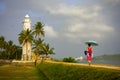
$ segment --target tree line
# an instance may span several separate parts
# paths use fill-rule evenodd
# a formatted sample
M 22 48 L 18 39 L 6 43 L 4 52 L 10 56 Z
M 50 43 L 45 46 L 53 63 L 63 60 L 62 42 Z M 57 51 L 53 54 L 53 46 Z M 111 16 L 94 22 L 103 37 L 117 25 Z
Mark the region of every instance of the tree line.
M 0 36 L 0 59 L 20 59 L 21 57 L 22 52 L 22 48 L 19 46 L 14 44 L 12 40 L 6 41 L 4 36 Z
M 43 27 L 45 26 L 40 22 L 37 22 L 33 27 L 33 29 L 29 30 L 30 29 L 25 30 L 27 31 L 23 30 L 18 34 L 18 40 L 21 45 L 23 45 L 27 42 L 33 43 L 32 44 L 32 52 L 37 56 L 42 55 L 46 57 L 50 54 L 55 54 L 54 49 L 53 47 L 50 47 L 49 43 L 46 43 L 43 38 L 45 37 L 45 32 Z M 7 42 L 7 40 L 6 42 L 4 36 L 0 36 L 0 58 L 5 59 L 21 59 L 22 51 L 22 47 L 18 46 L 12 43 L 14 42 L 12 41 L 11 40 Z

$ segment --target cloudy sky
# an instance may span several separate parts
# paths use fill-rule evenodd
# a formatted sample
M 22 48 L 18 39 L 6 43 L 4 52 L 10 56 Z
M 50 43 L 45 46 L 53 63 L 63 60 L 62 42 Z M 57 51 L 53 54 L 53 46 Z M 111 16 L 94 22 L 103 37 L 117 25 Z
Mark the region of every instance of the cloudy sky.
M 86 46 L 83 42 L 90 40 L 96 40 L 99 44 L 99 46 L 94 47 L 94 54 L 95 56 L 105 54 L 115 54 L 120 53 L 120 0 L 0 0 L 0 36 L 5 36 L 6 40 L 13 40 L 15 44 L 19 44 L 17 39 L 19 34 L 23 28 L 23 26 L 22 22 L 26 14 L 29 14 L 30 18 L 32 22 L 32 28 L 37 21 L 41 21 L 45 26 L 44 27 L 45 33 L 46 31 L 45 41 L 55 48 L 56 55 L 52 56 L 56 58 L 61 58 L 69 56 L 73 57 L 84 56 L 83 52 Z

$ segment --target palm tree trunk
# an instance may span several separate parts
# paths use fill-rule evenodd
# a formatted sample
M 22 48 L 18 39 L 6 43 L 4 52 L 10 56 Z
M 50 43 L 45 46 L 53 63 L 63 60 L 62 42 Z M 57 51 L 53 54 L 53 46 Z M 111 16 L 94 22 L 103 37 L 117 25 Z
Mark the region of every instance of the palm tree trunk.
M 17 59 L 17 52 L 16 54 L 16 61 Z
M 10 57 L 8 54 L 8 59 L 9 61 L 9 57 Z
M 48 53 L 47 55 L 46 53 L 46 59 L 47 57 Z
M 27 46 L 28 42 L 26 42 L 26 60 L 28 60 L 28 44 Z

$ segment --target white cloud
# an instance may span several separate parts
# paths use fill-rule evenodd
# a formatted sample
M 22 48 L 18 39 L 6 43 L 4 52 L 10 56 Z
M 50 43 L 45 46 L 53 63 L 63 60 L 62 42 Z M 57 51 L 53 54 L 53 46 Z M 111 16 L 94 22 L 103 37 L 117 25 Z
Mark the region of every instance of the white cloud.
M 63 4 L 59 5 L 59 6 L 55 8 L 51 7 L 53 8 L 49 7 L 46 9 L 50 12 L 49 13 L 56 15 L 54 14 L 59 15 L 63 15 L 68 16 L 71 17 L 69 16 L 74 17 L 78 17 L 86 19 L 90 19 L 94 17 L 98 16 L 98 15 L 97 11 L 101 10 L 101 7 L 97 5 L 97 6 L 88 7 L 82 6 L 78 6 L 68 5 L 64 5 Z
M 73 33 L 74 32 L 79 32 L 79 31 L 84 29 L 85 27 L 84 28 L 85 24 L 81 23 L 76 23 L 78 24 L 73 25 L 69 27 L 68 26 L 68 31 Z
M 114 30 L 115 29 L 110 26 L 103 24 L 95 24 L 91 25 L 85 24 L 81 23 L 83 24 L 77 23 L 75 25 L 71 25 L 70 28 L 69 26 L 65 33 L 67 33 L 66 37 L 67 36 L 68 37 L 75 36 L 82 39 L 83 38 L 91 38 L 89 37 L 97 39 L 98 38 L 103 38 L 103 35 L 105 35 L 110 32 L 113 32 Z
M 111 26 L 107 25 L 104 21 L 104 19 L 101 13 L 99 12 L 102 11 L 102 6 L 98 5 L 87 6 L 83 6 L 67 5 L 62 5 L 64 4 L 60 5 L 57 7 L 53 7 L 55 8 L 51 7 L 47 8 L 47 9 L 49 12 L 51 14 L 55 16 L 55 15 L 60 17 L 61 16 L 63 20 L 62 23 L 67 26 L 61 27 L 61 31 L 58 32 L 60 38 L 67 41 L 76 42 L 80 42 L 80 40 L 91 39 L 96 39 L 98 40 L 106 38 L 109 34 L 109 33 L 113 33 L 114 32 L 114 28 Z
M 63 39 L 65 39 L 69 41 L 75 42 L 79 42 L 80 40 L 89 39 L 96 39 L 97 40 L 106 38 L 106 36 L 108 36 L 111 32 L 111 35 L 114 31 L 114 28 L 110 26 L 103 24 L 98 24 L 90 25 L 81 23 L 80 25 L 80 23 L 76 23 L 75 25 L 70 26 L 66 28 L 63 28 L 66 30 L 62 30 L 65 32 L 61 32 L 62 34 L 60 35 L 63 35 Z
M 45 35 L 48 37 L 52 38 L 56 38 L 58 36 L 57 33 L 53 28 L 53 27 L 47 25 L 44 27 L 45 33 Z

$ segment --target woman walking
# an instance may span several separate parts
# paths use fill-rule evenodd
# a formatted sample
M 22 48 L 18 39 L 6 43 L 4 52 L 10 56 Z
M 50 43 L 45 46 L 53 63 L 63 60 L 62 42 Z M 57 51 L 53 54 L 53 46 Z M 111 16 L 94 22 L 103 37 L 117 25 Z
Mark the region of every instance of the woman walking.
M 91 65 L 92 58 L 92 54 L 93 50 L 91 44 L 88 44 L 88 47 L 86 48 L 87 56 L 86 54 L 87 60 L 89 65 Z
M 88 45 L 85 52 L 86 57 L 89 65 L 91 65 L 92 58 L 93 56 L 92 57 L 93 53 L 93 49 L 92 46 L 98 46 L 98 43 L 96 41 L 90 40 L 84 43 Z

